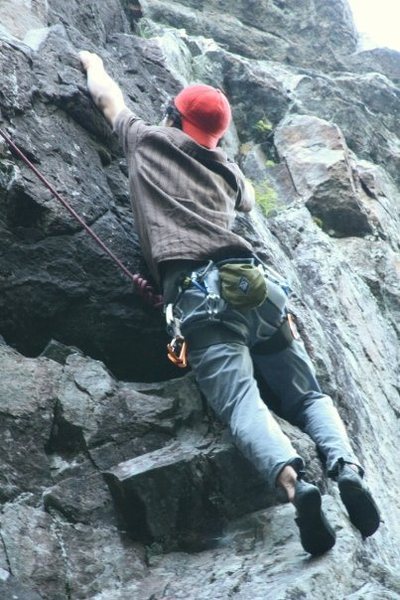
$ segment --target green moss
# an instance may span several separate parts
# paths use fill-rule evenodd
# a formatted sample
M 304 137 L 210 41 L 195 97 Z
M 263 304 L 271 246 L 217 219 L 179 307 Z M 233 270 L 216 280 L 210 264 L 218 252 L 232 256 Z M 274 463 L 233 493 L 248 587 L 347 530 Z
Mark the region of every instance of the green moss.
M 256 143 L 265 143 L 269 139 L 272 134 L 273 130 L 273 126 L 271 122 L 265 117 L 263 117 L 253 124 L 251 128 L 252 137 Z
M 255 191 L 255 197 L 257 205 L 259 206 L 264 216 L 267 216 L 273 211 L 277 208 L 277 194 L 273 187 L 269 184 L 268 180 L 264 180 L 264 181 L 253 184 Z
M 258 133 L 265 134 L 269 134 L 272 130 L 273 126 L 271 122 L 265 117 L 256 122 L 254 128 Z
M 154 27 L 151 22 L 150 23 L 147 19 L 143 18 L 138 21 L 135 27 L 135 31 L 136 35 L 140 37 L 145 39 L 149 39 L 155 37 L 157 34 Z
M 313 217 L 313 221 L 316 225 L 322 229 L 324 229 L 324 224 L 322 219 L 318 217 Z

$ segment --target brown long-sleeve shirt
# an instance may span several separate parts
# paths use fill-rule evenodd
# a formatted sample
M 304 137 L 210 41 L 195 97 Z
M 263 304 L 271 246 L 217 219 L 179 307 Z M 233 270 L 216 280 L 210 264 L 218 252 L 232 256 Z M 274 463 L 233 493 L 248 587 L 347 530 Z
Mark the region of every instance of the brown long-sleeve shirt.
M 165 266 L 167 261 L 186 260 L 203 261 L 211 259 L 251 255 L 251 246 L 246 240 L 231 231 L 236 211 L 250 211 L 254 201 L 245 192 L 244 178 L 237 164 L 228 161 L 224 152 L 220 149 L 210 150 L 196 143 L 193 139 L 177 128 L 148 125 L 128 109 L 124 109 L 118 114 L 114 127 L 123 146 L 128 162 L 130 193 L 136 225 L 144 257 L 155 280 L 160 282 L 160 266 Z

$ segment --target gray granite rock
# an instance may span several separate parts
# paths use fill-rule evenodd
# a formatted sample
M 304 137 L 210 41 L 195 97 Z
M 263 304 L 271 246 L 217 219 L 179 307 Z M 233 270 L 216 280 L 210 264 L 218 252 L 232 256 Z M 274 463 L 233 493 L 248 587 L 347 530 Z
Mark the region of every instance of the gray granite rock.
M 159 122 L 164 104 L 185 84 L 199 80 L 224 88 L 231 101 L 235 120 L 223 145 L 264 194 L 274 198 L 272 210 L 257 208 L 251 216 L 238 218 L 235 229 L 253 243 L 265 261 L 286 277 L 293 291 L 290 301 L 323 389 L 333 397 L 366 472 L 366 481 L 378 501 L 384 522 L 373 538 L 363 541 L 349 521 L 334 482 L 327 481 L 315 447 L 306 434 L 280 420 L 283 429 L 306 460 L 306 475 L 321 487 L 324 507 L 338 537 L 334 550 L 312 561 L 301 549 L 292 506 L 281 503 L 240 456 L 198 392 L 193 376 L 174 370 L 165 357 L 164 323 L 161 313 L 144 306 L 124 278 L 64 210 L 0 141 L 0 597 L 9 600 L 119 600 L 351 598 L 399 599 L 399 504 L 397 488 L 400 399 L 399 385 L 400 291 L 399 127 L 400 107 L 398 53 L 382 49 L 360 51 L 347 0 L 194 1 L 120 0 L 83 2 L 3 0 L 0 7 L 0 125 L 132 271 L 147 273 L 139 247 L 127 191 L 127 167 L 115 137 L 89 99 L 76 51 L 85 48 L 99 53 L 125 93 L 128 105 L 148 121 Z M 264 399 L 279 416 L 279 402 L 263 387 Z
M 46 454 L 46 448 L 50 435 L 58 389 L 59 365 L 45 359 L 36 360 L 25 358 L 6 346 L 0 346 L 0 449 L 2 466 L 0 476 L 0 501 L 5 502 L 14 498 L 23 492 L 40 490 L 41 486 L 48 485 L 51 480 L 49 465 Z
M 0 594 L 5 598 L 9 598 L 15 600 L 42 600 L 43 597 L 28 587 L 21 584 L 13 578 L 10 578 L 7 582 L 0 581 Z
M 53 526 L 51 517 L 42 510 L 31 505 L 27 502 L 20 501 L 14 504 L 10 504 L 3 508 L 1 519 L 1 525 L 2 539 L 6 549 L 11 572 L 16 579 L 23 585 L 31 587 L 47 600 L 66 600 L 68 596 L 65 585 L 66 573 L 62 545 L 57 533 Z
M 331 235 L 341 236 L 363 236 L 373 233 L 373 227 L 369 220 L 368 208 L 358 193 L 353 175 L 352 162 L 345 140 L 337 126 L 313 117 L 296 115 L 281 122 L 275 133 L 275 144 L 280 157 L 285 161 L 298 196 L 302 197 L 311 213 L 323 229 Z
M 117 508 L 120 512 L 132 537 L 147 543 L 159 543 L 164 550 L 181 548 L 191 551 L 215 545 L 221 534 L 226 523 L 240 515 L 282 502 L 286 499 L 274 489 L 269 489 L 260 475 L 248 461 L 241 456 L 229 439 L 216 440 L 212 437 L 199 437 L 177 442 L 161 449 L 121 463 L 104 473 Z M 291 439 L 295 448 L 305 459 L 307 476 L 312 480 L 319 481 L 321 488 L 325 488 L 321 470 L 318 466 L 314 447 L 311 440 L 281 420 L 283 430 Z
M 147 543 L 159 542 L 165 551 L 177 547 L 192 551 L 199 550 L 215 543 L 215 538 L 220 536 L 225 520 L 246 509 L 256 509 L 268 502 L 268 491 L 265 484 L 244 459 L 240 459 L 232 446 L 217 445 L 208 439 L 199 441 L 197 446 L 176 444 L 123 463 L 104 474 L 117 504 L 133 537 Z M 233 463 L 235 467 L 235 479 L 232 481 Z M 252 507 L 248 506 L 251 497 Z

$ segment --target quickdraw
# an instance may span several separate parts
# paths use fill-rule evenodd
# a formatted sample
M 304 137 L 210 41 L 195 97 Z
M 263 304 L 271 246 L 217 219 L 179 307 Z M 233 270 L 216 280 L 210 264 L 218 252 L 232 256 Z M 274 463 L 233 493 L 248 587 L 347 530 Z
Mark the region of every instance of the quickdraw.
M 187 367 L 187 344 L 181 332 L 180 321 L 174 314 L 174 305 L 170 302 L 165 308 L 166 323 L 168 332 L 171 334 L 172 338 L 171 342 L 167 346 L 167 357 L 174 365 L 180 368 L 184 368 Z
M 180 368 L 186 368 L 188 363 L 187 362 L 187 346 L 186 342 L 182 336 L 177 336 L 172 339 L 171 343 L 167 344 L 167 356 L 170 361 L 175 365 Z

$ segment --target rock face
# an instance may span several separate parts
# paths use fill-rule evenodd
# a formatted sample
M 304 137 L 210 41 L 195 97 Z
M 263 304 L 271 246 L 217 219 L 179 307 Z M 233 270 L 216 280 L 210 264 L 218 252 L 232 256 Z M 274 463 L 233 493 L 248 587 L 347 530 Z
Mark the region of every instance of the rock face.
M 255 245 L 263 258 L 286 277 L 293 290 L 292 305 L 322 386 L 338 406 L 385 520 L 374 538 L 363 541 L 351 526 L 339 500 L 336 485 L 325 478 L 314 446 L 306 435 L 283 421 L 282 427 L 307 462 L 307 475 L 324 491 L 324 505 L 339 539 L 334 549 L 319 560 L 307 560 L 299 542 L 291 506 L 282 503 L 232 445 L 226 431 L 214 419 L 189 372 L 182 377 L 166 360 L 162 312 L 144 305 L 128 281 L 0 139 L 0 598 L 26 600 L 274 599 L 305 598 L 400 598 L 399 560 L 400 510 L 397 488 L 400 399 L 399 363 L 400 313 L 400 123 L 399 53 L 385 49 L 357 52 L 357 37 L 347 0 L 231 1 L 93 0 L 2 1 L 0 8 L 0 125 L 131 271 L 146 274 L 128 199 L 126 165 L 116 139 L 90 101 L 76 52 L 83 48 L 99 52 L 124 91 L 128 104 L 148 121 L 158 122 L 163 104 L 185 84 L 199 80 L 224 88 L 231 101 L 235 120 L 223 144 L 256 186 L 259 206 L 250 217 L 239 217 L 235 228 Z M 279 404 L 264 390 L 266 399 L 279 415 Z

